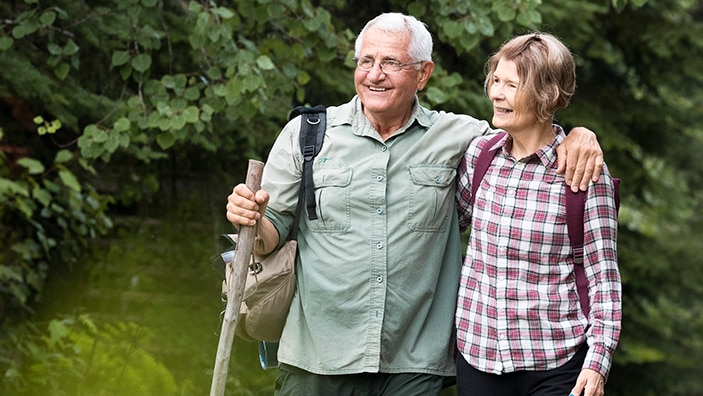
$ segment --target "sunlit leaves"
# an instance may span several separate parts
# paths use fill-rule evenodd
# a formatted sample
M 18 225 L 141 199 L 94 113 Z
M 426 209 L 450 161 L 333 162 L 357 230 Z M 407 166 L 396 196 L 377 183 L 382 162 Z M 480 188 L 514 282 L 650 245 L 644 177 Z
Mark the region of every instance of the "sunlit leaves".
M 71 151 L 64 149 L 58 151 L 55 157 L 54 162 L 58 164 L 65 163 L 70 161 L 75 158 L 74 157 Z
M 62 126 L 61 120 L 56 119 L 49 122 L 44 120 L 43 116 L 37 116 L 33 118 L 34 123 L 38 125 L 37 131 L 39 135 L 50 134 L 56 133 Z
M 114 129 L 112 129 L 116 132 L 124 132 L 129 130 L 130 126 L 130 120 L 125 117 L 120 117 L 114 124 Z
M 62 339 L 68 335 L 68 330 L 62 321 L 56 320 L 51 320 L 48 327 L 49 335 L 50 345 L 55 345 L 58 341 Z
M 21 158 L 16 162 L 21 166 L 25 167 L 30 174 L 38 174 L 43 173 L 45 169 L 42 163 L 35 159 L 27 157 L 23 157 L 25 158 Z
M 7 196 L 16 195 L 29 196 L 29 192 L 24 183 L 20 182 L 16 182 L 9 179 L 0 178 L 0 202 L 4 201 Z
M 256 62 L 258 67 L 262 70 L 271 70 L 275 68 L 275 66 L 269 57 L 265 55 L 262 55 L 258 57 Z
M 81 191 L 81 186 L 79 181 L 73 173 L 67 169 L 60 169 L 58 173 L 59 177 L 65 186 L 69 188 L 74 191 L 79 192 Z

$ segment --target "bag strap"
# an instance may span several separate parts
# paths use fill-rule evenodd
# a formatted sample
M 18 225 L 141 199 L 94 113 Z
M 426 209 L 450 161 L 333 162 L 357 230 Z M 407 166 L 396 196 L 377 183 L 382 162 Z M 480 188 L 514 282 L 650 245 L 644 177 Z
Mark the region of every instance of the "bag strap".
M 505 131 L 497 134 L 489 140 L 485 147 L 479 154 L 475 168 L 472 183 L 472 202 L 475 202 L 475 196 L 479 186 L 499 148 L 490 149 L 507 134 Z
M 588 288 L 584 265 L 584 218 L 586 195 L 585 191 L 574 192 L 566 186 L 565 201 L 567 225 L 568 234 L 572 248 L 575 268 L 574 269 L 577 287 L 581 308 L 585 316 L 588 317 L 590 312 L 590 301 L 588 293 Z
M 584 264 L 584 234 L 586 191 L 579 191 L 575 193 L 567 186 L 565 199 L 568 233 L 573 252 L 577 289 L 579 296 L 581 308 L 587 318 L 590 312 L 590 302 Z M 619 189 L 620 179 L 613 177 L 614 189 L 614 197 L 617 211 L 619 211 L 620 201 L 620 196 Z
M 299 220 L 301 212 L 302 204 L 304 201 L 308 215 L 308 219 L 313 220 L 317 219 L 316 210 L 316 205 L 314 193 L 314 185 L 312 174 L 313 159 L 319 152 L 323 144 L 326 127 L 326 110 L 324 106 L 320 105 L 311 108 L 303 106 L 294 107 L 289 116 L 289 120 L 301 115 L 300 144 L 301 150 L 304 160 L 298 204 L 296 210 L 292 239 L 296 239 Z

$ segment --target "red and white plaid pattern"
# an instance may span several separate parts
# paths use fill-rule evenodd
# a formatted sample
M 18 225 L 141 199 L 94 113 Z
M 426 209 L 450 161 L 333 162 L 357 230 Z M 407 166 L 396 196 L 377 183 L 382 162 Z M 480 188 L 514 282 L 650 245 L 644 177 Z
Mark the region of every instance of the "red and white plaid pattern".
M 584 367 L 598 371 L 607 378 L 621 328 L 621 286 L 616 253 L 617 217 L 612 180 L 606 169 L 598 182 L 590 185 L 585 209 L 584 262 L 592 311 L 587 319 L 581 311 L 575 280 L 573 259 L 568 237 L 566 221 L 564 176 L 556 174 L 557 161 L 556 148 L 565 137 L 560 127 L 555 126 L 556 139 L 531 156 L 517 160 L 508 155 L 511 142 L 509 137 L 498 143 L 501 147 L 478 188 L 475 206 L 471 194 L 471 181 L 478 154 L 490 137 L 476 138 L 469 147 L 459 170 L 457 198 L 460 221 L 463 230 L 469 225 L 472 229 L 461 279 L 456 318 L 459 350 L 470 365 L 482 371 L 497 374 L 522 370 L 547 370 L 561 366 L 569 360 L 586 339 L 590 347 Z

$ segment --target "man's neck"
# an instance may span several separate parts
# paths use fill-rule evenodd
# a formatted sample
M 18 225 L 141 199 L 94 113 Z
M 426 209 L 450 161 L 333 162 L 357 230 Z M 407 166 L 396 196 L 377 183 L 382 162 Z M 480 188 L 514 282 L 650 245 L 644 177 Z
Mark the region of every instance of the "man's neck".
M 385 114 L 370 114 L 364 110 L 364 114 L 379 134 L 384 142 L 385 141 L 406 124 L 410 118 L 412 113 L 412 106 L 406 112 L 401 114 L 395 112 L 392 116 L 384 117 Z

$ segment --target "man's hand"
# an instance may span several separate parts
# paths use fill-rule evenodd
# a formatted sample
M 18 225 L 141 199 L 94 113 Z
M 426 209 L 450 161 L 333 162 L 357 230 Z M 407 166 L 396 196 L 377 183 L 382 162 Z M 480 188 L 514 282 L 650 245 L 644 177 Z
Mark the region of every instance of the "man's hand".
M 583 369 L 577 379 L 576 385 L 572 390 L 570 396 L 604 396 L 604 387 L 605 381 L 602 375 L 596 371 L 589 369 Z
M 239 184 L 233 188 L 233 192 L 228 197 L 228 202 L 226 206 L 226 218 L 237 228 L 239 225 L 254 226 L 259 218 L 260 219 L 265 210 L 268 203 L 269 197 L 268 192 L 259 189 L 255 195 L 245 184 Z
M 571 130 L 561 145 L 557 148 L 558 156 L 558 164 L 557 173 L 565 173 L 566 182 L 575 193 L 580 189 L 585 191 L 591 181 L 595 182 L 599 179 L 603 166 L 603 154 L 595 134 L 591 131 L 583 127 L 576 127 Z

